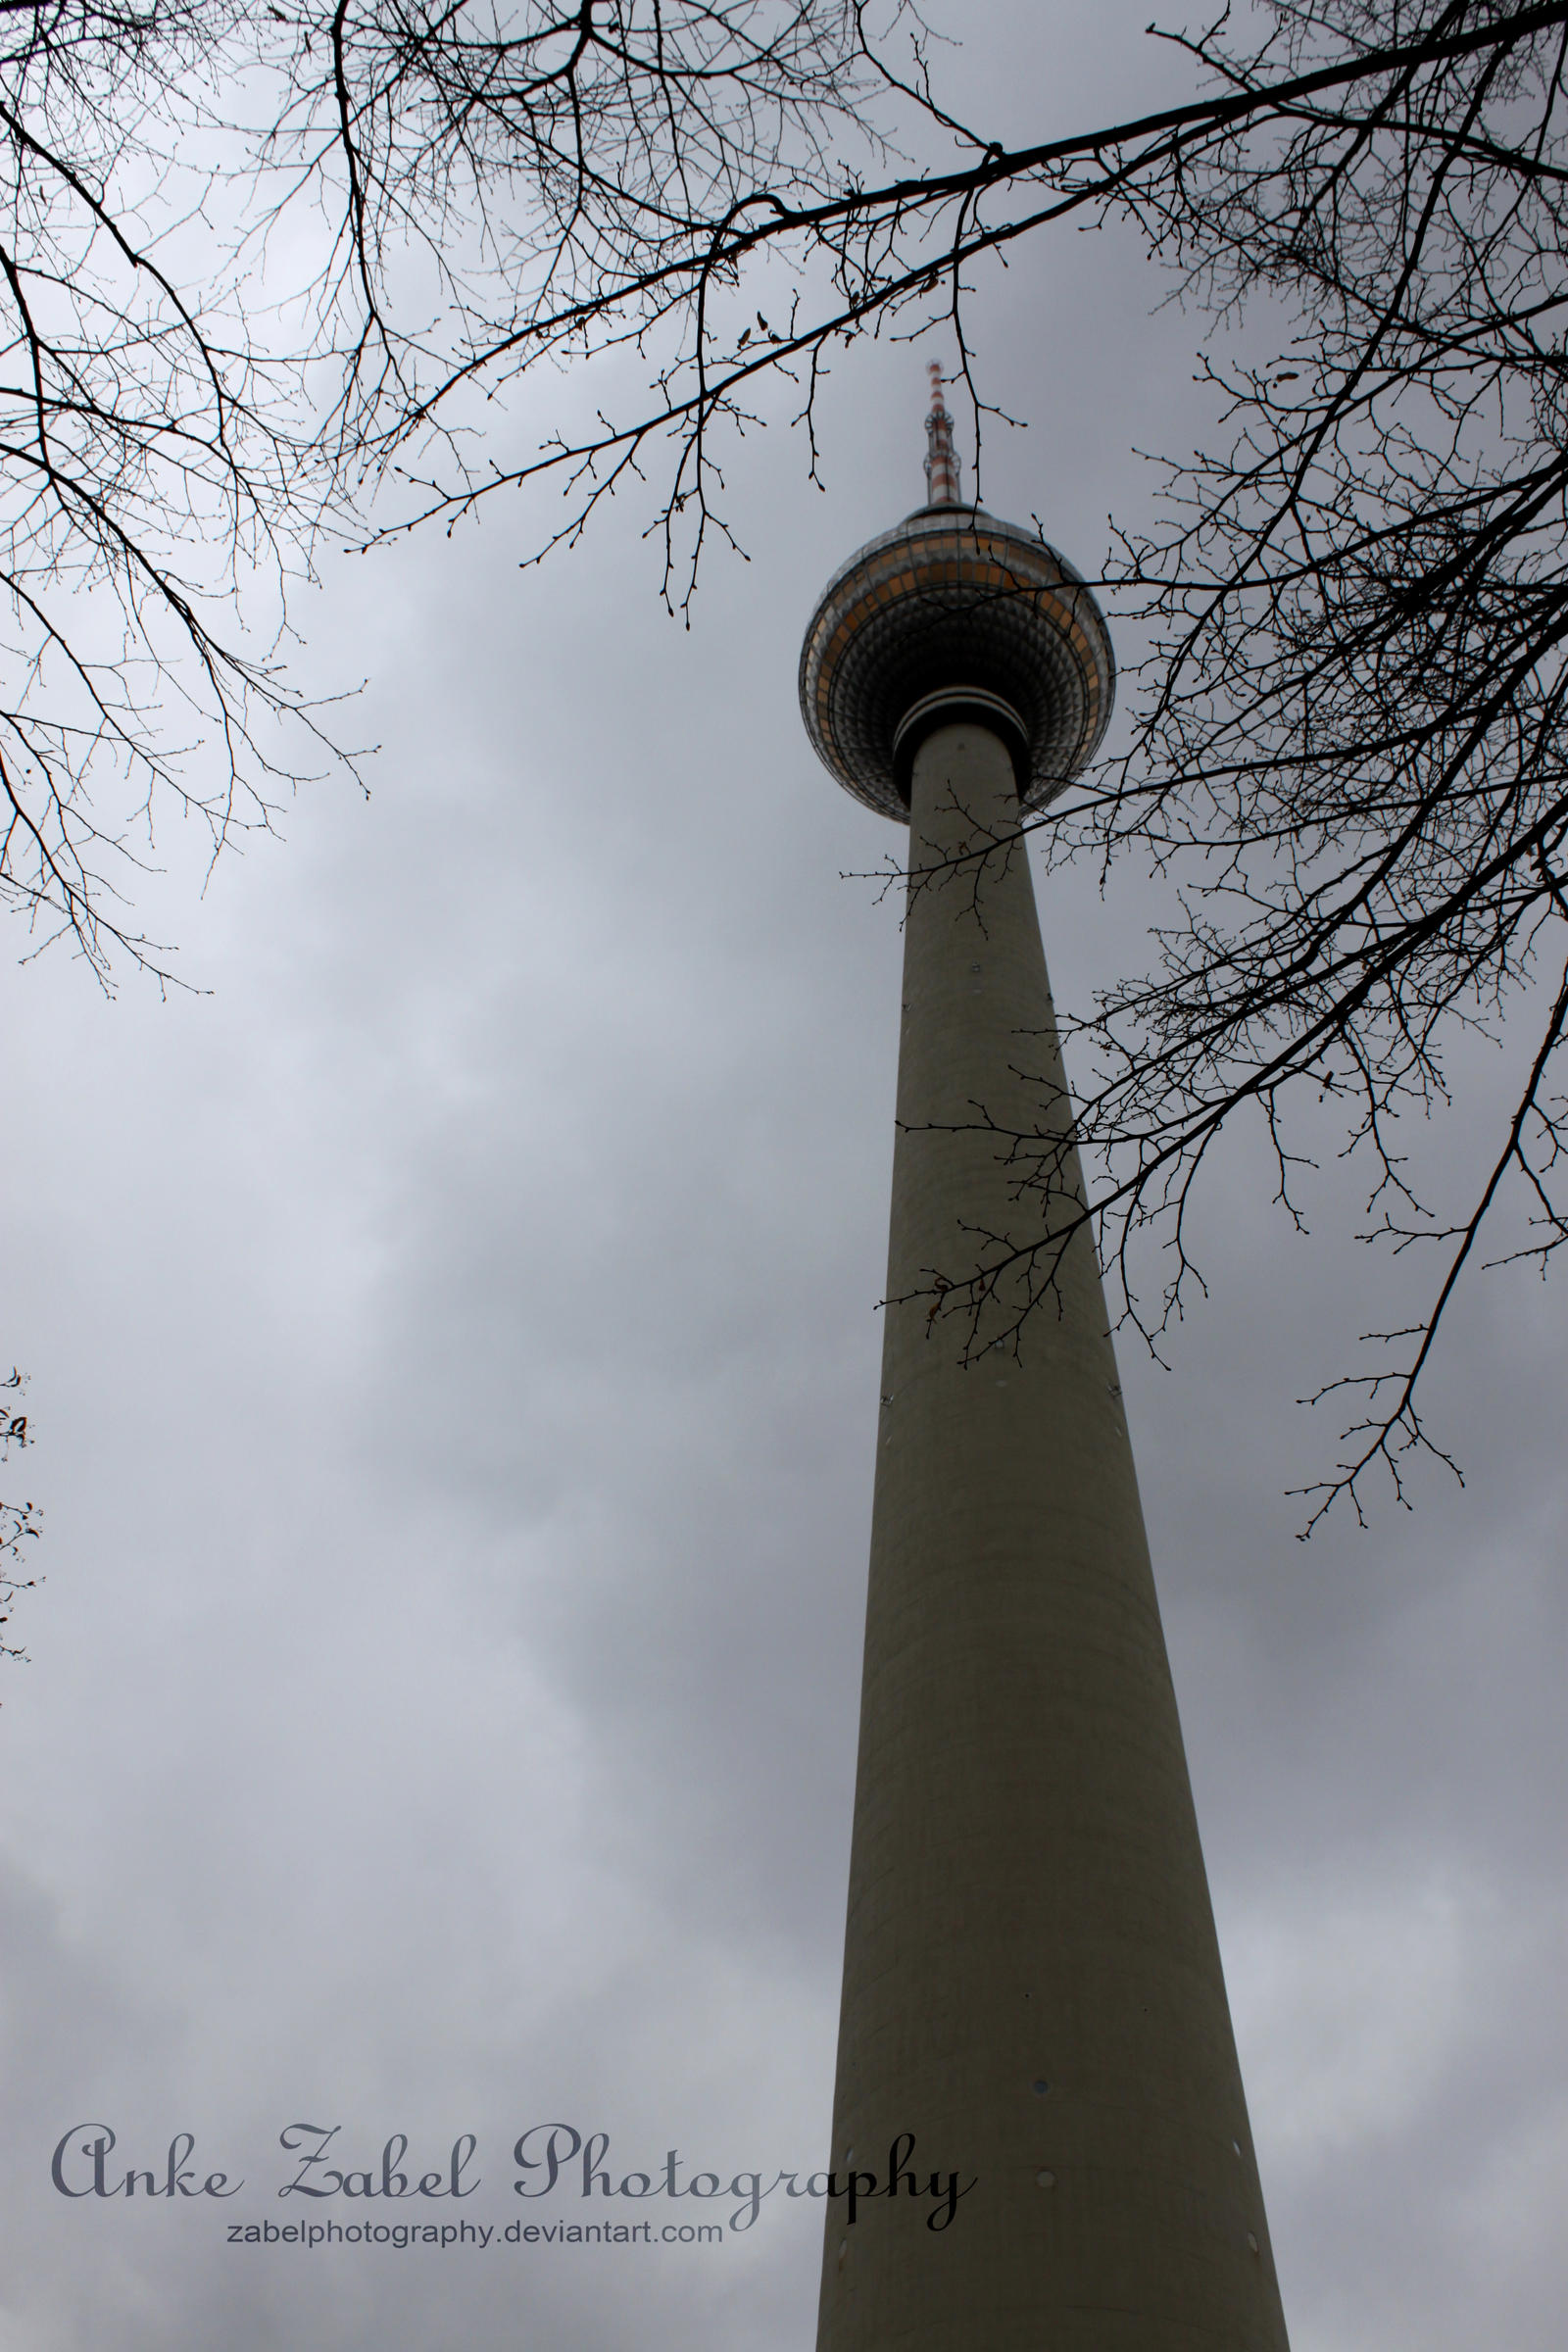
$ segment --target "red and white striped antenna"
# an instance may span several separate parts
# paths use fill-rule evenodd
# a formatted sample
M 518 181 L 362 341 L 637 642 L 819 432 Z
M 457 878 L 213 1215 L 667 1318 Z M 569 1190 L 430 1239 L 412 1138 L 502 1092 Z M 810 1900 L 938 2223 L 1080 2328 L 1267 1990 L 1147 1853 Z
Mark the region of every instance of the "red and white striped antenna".
M 940 364 L 933 361 L 928 366 L 931 389 L 931 410 L 926 420 L 928 448 L 925 464 L 928 506 L 959 505 L 959 463 L 954 449 L 952 420 L 946 409 L 944 397 L 944 379 Z

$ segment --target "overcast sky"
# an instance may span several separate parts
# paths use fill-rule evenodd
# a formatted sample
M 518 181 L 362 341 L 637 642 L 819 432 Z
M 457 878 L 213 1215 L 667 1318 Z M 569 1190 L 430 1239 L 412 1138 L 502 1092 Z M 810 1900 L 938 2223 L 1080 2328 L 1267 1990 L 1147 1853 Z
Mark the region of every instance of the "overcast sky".
M 422 2171 L 476 2134 L 464 2218 L 498 2230 L 518 2216 L 511 2141 L 544 2120 L 610 2133 L 612 2169 L 810 2170 L 825 2157 L 854 1757 L 895 1068 L 898 909 L 845 879 L 903 844 L 815 768 L 794 702 L 799 639 L 826 574 L 921 497 L 923 364 L 940 343 L 846 357 L 828 391 L 827 496 L 807 489 L 798 437 L 749 441 L 736 497 L 750 563 L 715 561 L 688 634 L 662 616 L 644 515 L 628 508 L 545 572 L 519 570 L 521 516 L 338 565 L 303 612 L 313 676 L 368 681 L 355 730 L 380 743 L 368 805 L 338 783 L 301 794 L 283 830 L 202 882 L 194 845 L 173 834 L 143 908 L 202 994 L 103 999 L 64 956 L 6 971 L 5 1355 L 29 1370 L 48 1581 L 18 1620 L 34 1661 L 0 1685 L 2 2352 L 467 2346 L 478 2352 L 797 2352 L 812 2340 L 821 2206 L 776 2200 L 719 2247 L 229 2247 L 227 2224 L 285 2220 L 283 2128 L 336 2124 L 351 2165 L 404 2132 Z M 1415 1513 L 1334 1520 L 1303 1549 L 1287 1489 L 1321 1470 L 1333 1436 L 1292 1402 L 1332 1370 L 1370 1275 L 1331 1178 L 1293 1237 L 1245 1136 L 1218 1165 L 1201 1237 L 1211 1295 L 1161 1370 L 1124 1343 L 1124 1381 L 1295 2352 L 1556 2352 L 1568 2280 L 1562 1705 L 1567 1352 L 1560 1291 L 1494 1281 L 1461 1306 L 1433 1396 L 1468 1481 L 1421 1480 Z M 1134 451 L 1200 437 L 1194 335 L 1127 241 L 1072 236 L 1021 259 L 976 316 L 996 397 L 1030 423 L 989 462 L 987 503 L 1044 526 L 1088 570 L 1150 491 Z M 997 118 L 1065 122 L 1168 86 L 1138 45 L 1148 0 L 991 13 L 997 40 L 964 60 Z M 173 2132 L 246 2187 L 227 2204 L 67 2201 L 48 2179 L 59 2135 L 89 2121 L 118 2133 L 116 2163 L 162 2168 Z M 1151 895 L 1065 874 L 1042 893 L 1048 956 L 1067 1004 L 1140 960 Z

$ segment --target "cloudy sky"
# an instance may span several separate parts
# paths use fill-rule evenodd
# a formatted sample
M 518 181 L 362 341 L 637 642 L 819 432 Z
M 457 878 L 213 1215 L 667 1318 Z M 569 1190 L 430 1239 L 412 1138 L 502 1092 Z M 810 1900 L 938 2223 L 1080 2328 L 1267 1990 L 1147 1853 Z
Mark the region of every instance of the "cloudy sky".
M 715 561 L 688 634 L 662 614 L 644 515 L 628 508 L 546 572 L 518 570 L 520 516 L 337 566 L 304 612 L 313 676 L 368 682 L 357 729 L 379 744 L 368 804 L 338 784 L 302 793 L 283 829 L 202 883 L 196 845 L 172 834 L 143 909 L 201 994 L 103 999 L 63 956 L 6 971 L 5 1355 L 28 1369 L 47 1580 L 21 1624 L 34 1660 L 0 1689 L 2 2352 L 461 2344 L 481 2352 L 796 2352 L 812 2334 L 820 2206 L 773 2206 L 719 2247 L 229 2247 L 226 2224 L 278 2218 L 284 2127 L 332 2124 L 353 2166 L 403 2132 L 421 2171 L 475 2134 L 465 2218 L 498 2230 L 515 2217 L 511 2141 L 544 2120 L 608 2132 L 620 2167 L 812 2168 L 827 2139 L 869 1507 L 900 950 L 896 908 L 854 880 L 900 844 L 813 766 L 794 705 L 798 642 L 825 575 L 921 496 L 923 363 L 936 344 L 847 357 L 829 389 L 826 497 L 783 430 L 749 442 L 735 501 L 751 563 Z M 1332 1175 L 1313 1193 L 1310 1239 L 1287 1231 L 1245 1136 L 1217 1167 L 1202 1240 L 1211 1295 L 1161 1370 L 1126 1344 L 1122 1365 L 1283 2287 L 1297 2352 L 1555 2352 L 1568 2276 L 1561 1678 L 1568 1357 L 1560 1298 L 1525 1280 L 1483 1285 L 1458 1313 L 1433 1399 L 1468 1474 L 1298 1544 L 1289 1488 L 1321 1470 L 1333 1437 L 1292 1401 L 1333 1370 L 1370 1276 Z M 1200 436 L 1193 336 L 1128 242 L 1076 235 L 1024 258 L 981 298 L 980 352 L 1002 403 L 1030 422 L 988 461 L 988 504 L 1043 522 L 1087 570 L 1151 487 L 1133 452 Z M 1138 43 L 1148 5 L 1057 0 L 993 18 L 961 64 L 999 122 L 1067 122 L 1168 86 Z M 229 2204 L 67 2201 L 49 2182 L 54 2143 L 82 2123 L 113 2127 L 119 2164 L 162 2168 L 174 2132 L 245 2187 Z M 1139 959 L 1151 892 L 1065 874 L 1042 893 L 1048 955 L 1067 1004 Z M 1464 1156 L 1463 1127 L 1420 1146 Z

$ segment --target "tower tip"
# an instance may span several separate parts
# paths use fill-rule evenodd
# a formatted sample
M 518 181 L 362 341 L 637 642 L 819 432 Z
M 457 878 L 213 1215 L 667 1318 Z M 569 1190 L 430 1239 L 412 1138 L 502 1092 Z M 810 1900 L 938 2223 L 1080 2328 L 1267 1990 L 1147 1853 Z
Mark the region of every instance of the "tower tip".
M 928 446 L 925 466 L 928 506 L 956 506 L 959 502 L 959 464 L 953 445 L 952 421 L 946 409 L 944 395 L 944 378 L 940 363 L 933 361 L 928 364 L 932 407 L 926 420 Z

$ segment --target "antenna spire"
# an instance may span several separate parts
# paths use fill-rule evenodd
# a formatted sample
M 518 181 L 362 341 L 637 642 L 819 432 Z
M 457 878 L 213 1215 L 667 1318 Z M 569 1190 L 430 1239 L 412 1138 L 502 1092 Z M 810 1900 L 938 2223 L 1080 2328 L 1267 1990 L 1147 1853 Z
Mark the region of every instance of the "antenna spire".
M 952 422 L 945 406 L 943 373 L 939 363 L 932 361 L 928 367 L 932 406 L 926 420 L 928 448 L 925 464 L 928 506 L 959 505 L 959 462 L 954 450 Z

